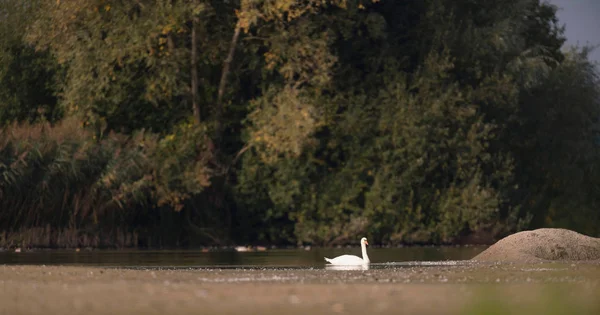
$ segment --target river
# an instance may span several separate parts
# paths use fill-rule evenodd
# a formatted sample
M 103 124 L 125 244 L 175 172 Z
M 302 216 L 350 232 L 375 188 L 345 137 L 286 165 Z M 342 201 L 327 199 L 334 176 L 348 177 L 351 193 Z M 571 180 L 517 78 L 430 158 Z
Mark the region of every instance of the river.
M 162 267 L 209 267 L 213 266 L 228 267 L 284 267 L 307 268 L 323 268 L 325 264 L 323 257 L 333 257 L 344 254 L 360 255 L 360 248 L 350 248 L 277 249 L 261 251 L 241 252 L 230 250 L 205 251 L 199 250 L 83 250 L 79 251 L 71 250 L 37 250 L 20 252 L 8 251 L 0 252 L 0 264 L 13 265 L 60 265 L 81 266 Z M 483 251 L 486 247 L 423 247 L 384 248 L 369 248 L 368 254 L 373 265 L 408 264 L 415 262 L 430 262 L 468 260 Z

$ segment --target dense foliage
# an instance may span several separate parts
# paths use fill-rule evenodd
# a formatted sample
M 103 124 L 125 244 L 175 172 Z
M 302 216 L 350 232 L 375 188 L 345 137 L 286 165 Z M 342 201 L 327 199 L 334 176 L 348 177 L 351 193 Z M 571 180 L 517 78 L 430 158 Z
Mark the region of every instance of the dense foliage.
M 357 235 L 368 235 L 374 243 L 439 243 L 488 242 L 505 234 L 531 227 L 564 227 L 599 236 L 600 157 L 598 132 L 600 113 L 600 84 L 597 69 L 587 58 L 585 49 L 561 51 L 564 39 L 552 5 L 536 0 L 473 1 L 435 0 L 102 0 L 38 1 L 0 0 L 0 182 L 0 246 L 179 246 L 209 244 L 253 243 L 329 245 L 356 241 Z

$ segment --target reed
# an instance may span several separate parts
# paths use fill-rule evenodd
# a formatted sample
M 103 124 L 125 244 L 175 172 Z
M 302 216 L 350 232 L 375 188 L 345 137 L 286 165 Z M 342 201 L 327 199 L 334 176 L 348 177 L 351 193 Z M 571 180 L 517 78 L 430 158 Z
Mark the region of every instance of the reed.
M 95 133 L 85 128 L 76 119 L 66 119 L 55 125 L 46 124 L 15 124 L 0 131 L 0 247 L 18 246 L 52 247 L 111 246 L 122 247 L 137 246 L 141 243 L 162 244 L 161 238 L 181 239 L 181 229 L 172 225 L 182 222 L 180 211 L 188 200 L 200 193 L 209 183 L 208 154 L 203 154 L 205 148 L 192 131 L 162 138 L 157 135 L 142 131 L 129 136 L 111 132 L 98 140 Z M 171 232 L 157 233 L 162 237 L 151 236 L 166 227 Z M 140 240 L 139 234 L 145 235 L 144 240 Z

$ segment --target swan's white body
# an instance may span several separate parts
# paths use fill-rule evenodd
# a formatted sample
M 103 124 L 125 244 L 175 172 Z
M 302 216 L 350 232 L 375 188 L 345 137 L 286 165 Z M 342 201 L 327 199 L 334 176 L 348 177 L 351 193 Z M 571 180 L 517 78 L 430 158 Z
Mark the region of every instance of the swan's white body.
M 333 265 L 343 265 L 348 266 L 367 265 L 370 263 L 369 256 L 368 258 L 366 247 L 368 244 L 367 239 L 363 237 L 360 242 L 361 244 L 362 258 L 354 255 L 342 255 L 331 259 L 326 257 L 323 259 Z

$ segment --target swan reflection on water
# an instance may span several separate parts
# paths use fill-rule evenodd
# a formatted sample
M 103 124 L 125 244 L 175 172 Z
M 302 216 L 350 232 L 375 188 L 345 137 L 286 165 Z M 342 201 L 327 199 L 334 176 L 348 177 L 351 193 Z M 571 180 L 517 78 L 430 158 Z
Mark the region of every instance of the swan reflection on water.
M 328 270 L 369 270 L 369 266 L 368 264 L 364 264 L 362 265 L 325 265 L 325 269 Z

